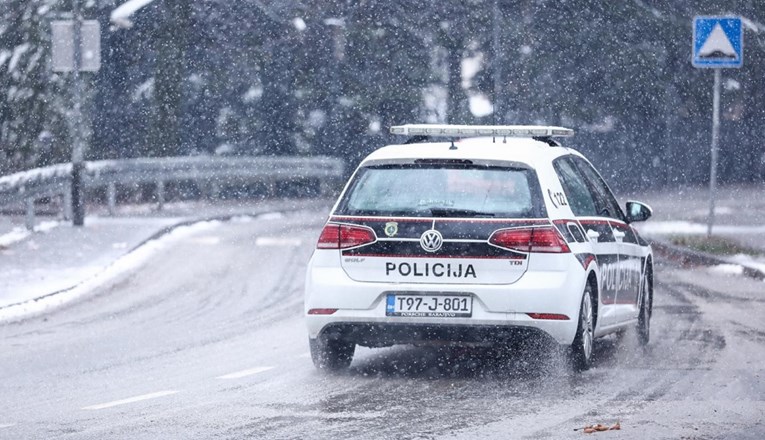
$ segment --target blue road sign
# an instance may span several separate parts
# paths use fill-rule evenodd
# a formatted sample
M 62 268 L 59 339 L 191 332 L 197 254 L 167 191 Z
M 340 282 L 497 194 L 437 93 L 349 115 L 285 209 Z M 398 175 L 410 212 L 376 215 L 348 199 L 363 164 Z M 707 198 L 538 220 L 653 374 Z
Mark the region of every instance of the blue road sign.
M 741 19 L 737 17 L 695 17 L 694 23 L 692 66 L 703 68 L 714 68 L 741 67 L 743 63 L 743 31 Z

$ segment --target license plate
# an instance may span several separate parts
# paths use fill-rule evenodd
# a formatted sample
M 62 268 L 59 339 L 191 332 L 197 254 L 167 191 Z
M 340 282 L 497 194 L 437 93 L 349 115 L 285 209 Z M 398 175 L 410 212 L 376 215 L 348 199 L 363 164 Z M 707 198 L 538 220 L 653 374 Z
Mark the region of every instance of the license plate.
M 442 317 L 446 318 L 457 317 L 472 317 L 472 296 L 464 295 L 430 295 L 408 294 L 392 294 L 387 294 L 386 311 L 386 316 L 419 317 Z

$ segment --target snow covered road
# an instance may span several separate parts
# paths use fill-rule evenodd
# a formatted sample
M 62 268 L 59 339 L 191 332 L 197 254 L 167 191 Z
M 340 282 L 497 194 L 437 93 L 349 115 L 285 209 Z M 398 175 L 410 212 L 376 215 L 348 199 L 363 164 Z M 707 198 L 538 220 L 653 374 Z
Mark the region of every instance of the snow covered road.
M 623 348 L 612 339 L 600 341 L 595 368 L 581 375 L 569 373 L 556 356 L 539 356 L 535 347 L 516 347 L 515 351 L 426 350 L 409 347 L 360 351 L 349 372 L 332 376 L 315 371 L 309 358 L 302 309 L 304 270 L 326 213 L 304 211 L 250 221 L 231 221 L 162 248 L 140 268 L 114 278 L 91 294 L 50 313 L 21 322 L 0 324 L 0 438 L 458 438 L 583 438 L 577 429 L 589 424 L 621 422 L 622 430 L 593 434 L 600 438 L 763 438 L 765 434 L 765 284 L 747 278 L 727 276 L 702 269 L 682 269 L 658 260 L 653 340 L 644 356 L 628 342 Z

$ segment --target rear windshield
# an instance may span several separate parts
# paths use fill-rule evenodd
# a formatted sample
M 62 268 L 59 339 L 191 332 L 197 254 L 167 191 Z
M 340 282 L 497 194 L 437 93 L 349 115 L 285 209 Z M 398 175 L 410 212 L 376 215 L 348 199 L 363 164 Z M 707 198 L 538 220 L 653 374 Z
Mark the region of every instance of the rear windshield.
M 366 167 L 359 170 L 335 213 L 341 215 L 439 217 L 480 217 L 535 218 L 544 216 L 535 172 L 528 169 L 471 165 L 411 164 L 407 165 L 391 165 Z

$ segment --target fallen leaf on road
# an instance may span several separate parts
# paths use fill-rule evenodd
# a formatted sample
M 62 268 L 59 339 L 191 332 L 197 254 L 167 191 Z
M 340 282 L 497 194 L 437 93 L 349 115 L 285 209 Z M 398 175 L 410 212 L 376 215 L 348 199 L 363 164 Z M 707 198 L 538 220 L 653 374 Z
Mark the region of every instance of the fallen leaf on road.
M 587 434 L 591 434 L 597 432 L 607 431 L 612 430 L 620 430 L 621 428 L 620 422 L 616 422 L 615 424 L 610 427 L 606 425 L 601 424 L 589 425 L 582 428 L 583 433 Z

